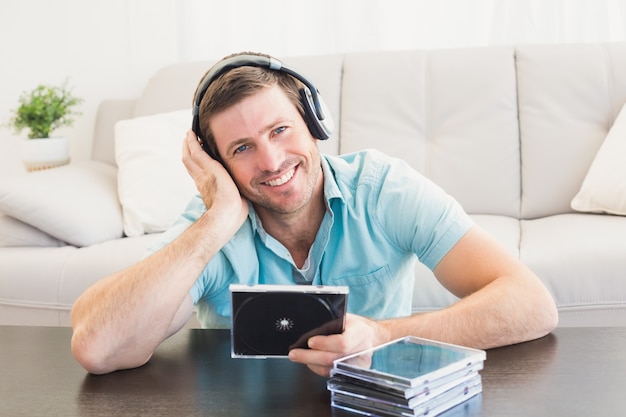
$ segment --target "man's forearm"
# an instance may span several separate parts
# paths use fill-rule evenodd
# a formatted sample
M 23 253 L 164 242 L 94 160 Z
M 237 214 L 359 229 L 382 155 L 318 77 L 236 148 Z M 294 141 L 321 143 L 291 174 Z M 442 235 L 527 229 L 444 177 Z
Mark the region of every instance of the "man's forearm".
M 479 291 L 464 298 L 447 308 L 433 312 L 414 315 L 410 317 L 389 320 L 380 322 L 387 339 L 391 340 L 407 335 L 411 335 L 484 349 L 517 343 L 541 337 L 553 330 L 559 319 L 552 298 L 545 288 L 532 279 L 526 280 L 522 278 L 502 277 L 495 280 Z
M 229 236 L 229 232 L 222 233 L 214 226 L 215 219 L 206 213 L 173 242 L 156 253 L 136 264 L 97 283 L 85 292 L 76 302 L 72 310 L 72 324 L 74 331 L 72 342 L 72 350 L 78 361 L 90 371 L 96 373 L 105 373 L 116 369 L 140 366 L 148 360 L 156 347 L 176 329 L 172 329 L 173 319 L 179 314 L 191 287 L 206 264 L 223 245 Z

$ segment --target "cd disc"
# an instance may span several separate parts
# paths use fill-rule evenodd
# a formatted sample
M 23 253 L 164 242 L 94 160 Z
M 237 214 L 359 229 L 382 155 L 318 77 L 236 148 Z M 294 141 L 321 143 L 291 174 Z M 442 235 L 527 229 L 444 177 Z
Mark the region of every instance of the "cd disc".
M 337 318 L 327 302 L 318 295 L 302 293 L 290 293 L 272 292 L 258 294 L 248 293 L 236 294 L 233 299 L 233 305 L 235 313 L 233 320 L 235 353 L 245 355 L 287 355 L 290 349 L 296 347 L 306 347 L 306 339 L 315 334 L 324 334 L 335 333 L 341 330 L 342 322 L 337 323 Z

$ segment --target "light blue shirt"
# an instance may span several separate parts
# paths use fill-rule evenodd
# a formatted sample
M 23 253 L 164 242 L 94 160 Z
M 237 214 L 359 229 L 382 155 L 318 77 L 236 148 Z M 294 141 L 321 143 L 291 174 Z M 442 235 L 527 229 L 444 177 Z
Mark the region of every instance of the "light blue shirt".
M 473 224 L 471 219 L 454 199 L 403 161 L 373 150 L 338 156 L 322 156 L 322 167 L 324 175 L 324 190 L 327 210 L 303 270 L 298 270 L 287 249 L 264 230 L 253 208 L 250 208 L 249 217 L 236 234 L 206 266 L 189 293 L 197 305 L 199 322 L 208 327 L 228 327 L 230 323 L 230 284 L 287 284 L 310 283 L 317 285 L 344 285 L 349 287 L 348 312 L 378 319 L 410 315 L 416 259 L 432 270 Z M 200 198 L 196 196 L 170 230 L 165 233 L 163 240 L 149 250 L 153 252 L 169 243 L 207 210 Z

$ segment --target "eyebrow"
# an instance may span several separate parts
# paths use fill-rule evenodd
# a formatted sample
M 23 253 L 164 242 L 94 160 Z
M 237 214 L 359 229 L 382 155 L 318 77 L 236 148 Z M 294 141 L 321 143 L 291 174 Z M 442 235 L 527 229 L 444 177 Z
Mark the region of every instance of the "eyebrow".
M 279 118 L 273 122 L 266 125 L 256 133 L 258 134 L 262 134 L 275 128 L 276 126 L 288 123 L 292 125 L 294 124 L 293 119 L 283 119 Z M 235 140 L 228 145 L 226 150 L 230 154 L 232 150 L 237 148 L 242 145 L 250 141 L 250 137 L 244 137 Z
M 228 145 L 226 151 L 227 149 L 228 154 L 232 153 L 232 150 L 237 148 L 246 143 L 250 140 L 248 137 L 244 137 L 236 140 L 232 142 Z

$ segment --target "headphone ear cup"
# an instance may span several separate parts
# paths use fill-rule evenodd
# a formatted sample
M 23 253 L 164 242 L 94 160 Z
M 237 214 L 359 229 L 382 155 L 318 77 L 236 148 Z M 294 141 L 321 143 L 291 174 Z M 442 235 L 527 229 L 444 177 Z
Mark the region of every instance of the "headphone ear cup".
M 310 90 L 306 87 L 300 89 L 300 96 L 304 111 L 304 118 L 308 128 L 312 136 L 320 140 L 325 140 L 329 139 L 333 131 L 334 123 L 328 109 L 321 96 L 318 93 L 318 97 L 322 109 L 324 118 L 322 120 L 318 117 Z

